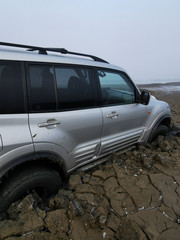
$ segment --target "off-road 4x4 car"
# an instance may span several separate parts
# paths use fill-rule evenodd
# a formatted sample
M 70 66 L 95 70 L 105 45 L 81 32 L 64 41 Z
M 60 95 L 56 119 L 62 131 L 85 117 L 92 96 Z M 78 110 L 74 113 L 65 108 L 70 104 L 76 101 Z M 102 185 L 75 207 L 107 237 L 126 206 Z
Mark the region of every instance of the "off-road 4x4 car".
M 159 134 L 166 134 L 170 125 L 171 115 L 170 109 L 167 103 L 157 100 L 146 91 L 141 93 L 137 87 L 122 68 L 114 66 L 95 56 L 67 51 L 61 48 L 45 48 L 0 42 L 0 181 L 0 212 L 5 211 L 11 203 L 20 197 L 28 190 L 35 189 L 39 192 L 55 193 L 63 183 L 64 177 L 83 165 L 103 158 L 112 153 L 129 147 L 135 144 L 151 141 Z M 73 57 L 63 56 L 60 54 L 73 54 L 79 57 Z M 29 50 L 24 52 L 23 48 Z

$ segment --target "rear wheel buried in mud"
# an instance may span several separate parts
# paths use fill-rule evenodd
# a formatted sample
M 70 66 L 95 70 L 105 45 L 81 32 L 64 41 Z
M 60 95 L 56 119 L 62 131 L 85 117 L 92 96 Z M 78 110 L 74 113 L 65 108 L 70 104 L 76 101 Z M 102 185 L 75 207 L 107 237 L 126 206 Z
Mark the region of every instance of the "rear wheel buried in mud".
M 148 140 L 149 144 L 150 143 L 156 139 L 159 135 L 167 136 L 169 131 L 168 127 L 166 125 L 160 124 L 157 128 L 153 133 L 154 134 L 151 134 Z
M 16 171 L 10 175 L 4 183 L 2 183 L 2 187 L 0 191 L 0 214 L 5 212 L 10 205 L 12 203 L 24 195 L 30 190 L 35 189 L 38 193 L 43 194 L 51 195 L 57 192 L 60 186 L 61 187 L 62 186 L 62 182 L 60 177 L 57 171 L 54 170 L 47 167 L 37 166 L 29 166 L 26 168 L 24 168 L 20 170 Z

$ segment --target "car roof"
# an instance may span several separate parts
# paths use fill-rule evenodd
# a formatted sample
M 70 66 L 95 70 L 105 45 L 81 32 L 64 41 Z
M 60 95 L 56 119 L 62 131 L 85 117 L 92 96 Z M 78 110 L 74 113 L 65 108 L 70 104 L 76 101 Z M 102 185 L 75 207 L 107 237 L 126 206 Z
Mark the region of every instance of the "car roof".
M 5 60 L 24 61 L 31 62 L 50 63 L 70 64 L 72 64 L 81 65 L 99 67 L 113 69 L 123 71 L 125 72 L 123 68 L 116 66 L 115 66 L 104 61 L 105 62 L 97 61 L 92 60 L 94 59 L 89 59 L 85 57 L 74 57 L 61 55 L 57 53 L 51 53 L 51 52 L 46 55 L 47 54 L 38 54 L 38 52 L 33 52 L 15 48 L 4 47 L 0 46 L 0 60 Z

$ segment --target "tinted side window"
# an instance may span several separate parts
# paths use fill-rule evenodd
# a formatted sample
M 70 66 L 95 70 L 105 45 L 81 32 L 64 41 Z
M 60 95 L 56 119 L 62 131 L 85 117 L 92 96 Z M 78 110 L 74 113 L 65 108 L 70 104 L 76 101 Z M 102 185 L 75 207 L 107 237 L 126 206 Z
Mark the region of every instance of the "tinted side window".
M 87 69 L 79 67 L 55 67 L 55 68 L 57 87 L 58 105 L 59 109 L 67 109 L 82 108 L 91 107 L 95 105 L 95 101 L 93 87 L 92 77 L 92 73 L 90 69 Z
M 20 62 L 6 61 L 0 61 L 0 114 L 22 113 L 26 112 L 25 111 L 24 103 L 23 82 L 22 77 L 21 64 Z
M 51 111 L 56 110 L 56 103 L 55 84 L 55 80 L 53 71 L 53 67 L 49 65 L 29 65 L 29 78 L 30 94 L 29 99 L 30 97 L 30 110 L 35 112 L 40 111 Z
M 102 101 L 103 105 L 120 104 L 127 104 L 134 103 L 135 101 L 135 97 L 134 88 L 132 84 L 129 81 L 128 77 L 124 74 L 120 72 L 110 72 L 102 70 L 99 70 L 98 73 L 99 80 L 101 89 Z

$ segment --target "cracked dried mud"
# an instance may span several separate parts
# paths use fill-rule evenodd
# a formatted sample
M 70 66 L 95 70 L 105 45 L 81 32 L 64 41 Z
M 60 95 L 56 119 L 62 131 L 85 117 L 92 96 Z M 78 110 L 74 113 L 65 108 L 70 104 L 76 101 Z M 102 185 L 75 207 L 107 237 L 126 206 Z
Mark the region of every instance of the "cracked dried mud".
M 27 240 L 31 239 L 44 240 L 68 239 L 77 240 L 124 239 L 163 240 L 167 239 L 180 240 L 180 133 L 171 132 L 170 136 L 165 138 L 161 136 L 154 142 L 146 146 L 141 146 L 131 151 L 121 154 L 114 154 L 111 160 L 86 173 L 77 171 L 70 177 L 69 184 L 66 190 L 60 190 L 45 206 L 35 193 L 31 194 L 11 205 L 8 211 L 9 216 L 7 220 L 0 221 L 0 239 L 13 240 Z M 170 104 L 173 116 L 173 122 L 175 126 L 180 127 L 180 93 L 167 95 L 158 91 L 158 98 L 165 100 Z

